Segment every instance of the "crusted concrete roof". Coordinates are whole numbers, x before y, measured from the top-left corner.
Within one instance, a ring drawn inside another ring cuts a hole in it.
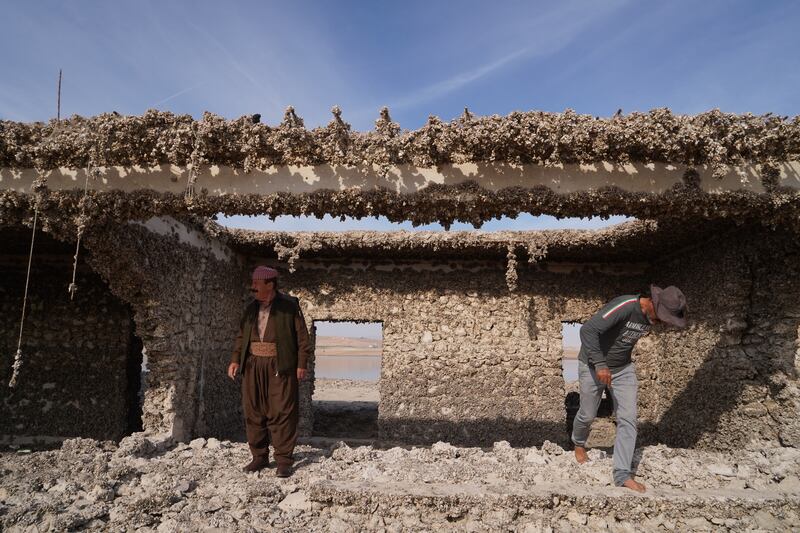
[[[472,181],[451,186],[432,185],[412,194],[398,194],[384,190],[366,191],[352,190],[336,191],[326,190],[301,194],[279,193],[264,195],[185,196],[146,190],[131,192],[114,191],[105,193],[90,191],[84,201],[82,191],[52,191],[44,187],[34,187],[34,192],[0,191],[0,226],[31,222],[35,206],[39,208],[40,218],[45,227],[68,224],[79,224],[87,228],[131,220],[146,220],[155,216],[213,216],[218,213],[228,214],[265,215],[273,219],[279,215],[351,217],[359,218],[382,215],[391,221],[411,221],[414,225],[439,222],[447,228],[455,221],[468,222],[479,228],[486,220],[523,213],[571,217],[626,215],[642,219],[675,220],[726,220],[738,223],[757,223],[772,227],[785,226],[797,229],[800,224],[800,194],[796,191],[776,191],[769,194],[735,191],[709,194],[690,184],[679,184],[662,193],[630,192],[611,187],[559,195],[547,187],[512,188],[496,192],[484,190]]]
[[[769,226],[798,225],[800,210],[800,118],[727,114],[716,111],[695,115],[675,115],[667,109],[602,118],[573,113],[514,112],[507,116],[476,117],[468,113],[448,123],[433,117],[419,130],[403,131],[383,110],[372,132],[353,132],[337,109],[329,125],[309,130],[290,108],[282,123],[272,128],[249,116],[230,121],[208,113],[201,120],[151,110],[141,116],[106,114],[91,118],[74,117],[60,122],[24,124],[0,120],[0,225],[29,217],[35,204],[44,220],[71,219],[84,226],[160,216],[243,214],[370,217],[382,215],[393,221],[409,220],[416,224],[466,222],[479,226],[489,219],[526,213],[552,215],[556,217],[624,214],[642,219],[700,219],[755,220]],[[84,184],[88,189],[88,200],[82,201]]]
[[[510,250],[518,260],[534,262],[545,259],[557,261],[614,261],[635,263],[647,261],[666,255],[710,236],[730,229],[731,225],[716,223],[688,226],[646,221],[633,221],[598,230],[561,230],[485,232],[477,231],[437,232],[426,231],[414,232],[401,231],[387,232],[363,231],[333,232],[269,232],[224,228],[212,222],[206,224],[206,231],[225,241],[234,248],[245,254],[264,257],[277,257],[292,263],[299,258],[365,258],[398,260],[415,259],[507,259]]]
[[[506,260],[510,250],[519,261],[629,262],[633,263],[651,261],[736,229],[736,225],[729,222],[696,220],[679,223],[666,221],[636,220],[597,230],[477,231],[356,231],[334,232],[279,232],[248,230],[224,227],[211,220],[200,217],[189,216],[181,218],[184,223],[228,245],[235,250],[246,255],[268,258],[273,257],[293,264],[298,258],[323,258],[329,260],[374,259],[405,260],[436,260],[449,259]],[[44,253],[72,253],[71,243],[75,240],[75,226],[51,219],[45,238],[37,240],[37,251]],[[27,254],[30,241],[30,231],[20,219],[16,224],[0,224],[0,235],[5,243],[5,251],[11,254]]]
[[[140,116],[123,116],[116,113],[31,124],[0,121],[0,167],[51,169],[56,167],[83,168],[94,166],[151,166],[161,164],[188,165],[216,164],[248,169],[287,165],[351,165],[372,164],[380,166],[407,164],[424,167],[453,163],[502,161],[518,164],[538,164],[658,162],[692,165],[709,165],[723,174],[725,165],[745,162],[771,164],[799,159],[800,153],[800,117],[789,118],[772,115],[730,114],[715,110],[695,115],[677,115],[664,108],[644,113],[618,114],[608,118],[581,115],[569,110],[562,113],[514,112],[506,116],[474,116],[467,111],[460,117],[447,123],[434,116],[419,130],[407,131],[391,120],[388,109],[381,110],[374,132],[354,132],[335,106],[332,121],[325,127],[306,129],[303,121],[290,106],[282,123],[274,127],[259,122],[257,115],[228,120],[207,112],[199,122],[189,116],[151,110]]]

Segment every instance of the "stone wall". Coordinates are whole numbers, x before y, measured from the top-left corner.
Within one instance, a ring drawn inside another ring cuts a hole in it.
[[[225,438],[237,438],[243,435],[238,387],[226,375],[246,286],[246,277],[233,254],[226,248],[179,222],[169,219],[153,219],[145,225],[131,224],[110,227],[91,233],[86,240],[90,253],[87,261],[108,281],[112,291],[130,303],[135,313],[136,334],[144,341],[150,371],[143,409],[144,430],[153,433],[168,433],[180,441],[199,435],[213,435]]]
[[[800,248],[791,234],[750,227],[730,232],[684,250],[674,250],[642,272],[636,265],[593,267],[519,265],[518,291],[509,293],[499,264],[457,261],[421,262],[300,260],[295,273],[284,275],[284,288],[300,297],[309,326],[316,320],[382,321],[384,337],[379,420],[381,438],[409,441],[486,444],[503,438],[514,444],[536,444],[546,439],[564,443],[564,384],[561,376],[562,322],[583,322],[613,296],[649,290],[650,284],[681,286],[689,301],[691,321],[688,330],[676,331],[659,327],[637,344],[634,355],[639,381],[640,443],[664,442],[674,446],[725,449],[764,442],[795,446],[800,442],[800,395],[797,382],[800,320]]]
[[[421,261],[305,257],[295,260],[293,273],[275,259],[243,258],[199,230],[168,218],[92,229],[84,239],[76,302],[69,302],[66,290],[72,259],[65,251],[35,254],[30,313],[26,329],[25,358],[18,391],[2,390],[0,434],[117,438],[127,431],[126,364],[134,332],[147,352],[150,371],[142,418],[145,431],[186,439],[196,436],[244,438],[238,387],[225,374],[246,293],[249,272],[256,263],[271,263],[282,271],[281,289],[300,297],[308,328],[317,320],[382,322],[384,333],[378,428],[382,439],[423,442],[445,441],[473,445],[505,440],[515,445],[541,444],[546,439],[566,445],[561,323],[583,322],[614,296],[646,290],[650,283],[681,286],[689,299],[691,326],[683,332],[657,329],[637,345],[635,356],[639,381],[640,442],[663,442],[676,446],[728,449],[765,442],[800,446],[800,393],[797,380],[800,319],[800,248],[792,234],[752,228],[736,230],[686,249],[672,251],[649,267],[638,264],[519,263],[516,292],[508,291],[505,263],[498,261],[433,260]],[[22,243],[2,258],[0,347],[5,355],[0,377],[7,381],[16,342],[26,257]],[[302,383],[300,435],[311,435],[313,381]],[[64,272],[64,283],[40,283],[54,272]]]
[[[800,249],[793,234],[752,229],[733,232],[674,255],[652,271],[657,282],[677,284],[686,293],[691,313],[691,326],[684,332],[663,332],[656,336],[658,388],[657,401],[659,440],[676,446],[730,449],[765,442],[794,446],[800,445],[800,392],[798,388],[798,329],[800,322]]]
[[[134,375],[130,381],[126,374],[130,361],[136,374],[139,370],[141,353],[132,353],[132,316],[130,308],[111,293],[101,278],[84,266],[80,268],[76,279],[79,289],[71,302],[66,289],[71,279],[72,259],[68,254],[35,256],[32,269],[22,347],[23,359],[16,389],[7,387],[18,339],[28,257],[21,255],[3,255],[0,264],[0,439],[8,443],[46,443],[76,436],[118,440],[130,429],[129,418],[137,416],[131,403],[138,390]],[[41,246],[47,237],[40,233],[37,238]]]
[[[402,263],[380,262],[324,262],[298,261],[296,273],[283,275],[283,289],[299,297],[309,326],[316,320],[381,321],[383,326],[383,346],[380,388],[379,425],[381,438],[423,442],[444,440],[455,443],[488,444],[501,439],[517,444],[540,443],[546,440],[565,442],[565,392],[561,369],[562,347],[561,333],[563,321],[583,321],[615,294],[639,289],[645,281],[641,272],[621,270],[618,276],[591,267],[566,269],[562,273],[536,267],[520,267],[517,293],[508,292],[504,267],[501,263],[455,262]],[[309,387],[304,393],[306,403],[312,392]]]

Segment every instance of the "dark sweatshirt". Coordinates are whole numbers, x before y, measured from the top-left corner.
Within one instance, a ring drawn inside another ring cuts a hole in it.
[[[613,299],[587,321],[580,329],[581,348],[579,354],[579,360],[596,369],[608,368],[614,373],[631,363],[631,353],[636,342],[650,331],[651,324],[641,309],[639,301],[639,295],[625,295]]]

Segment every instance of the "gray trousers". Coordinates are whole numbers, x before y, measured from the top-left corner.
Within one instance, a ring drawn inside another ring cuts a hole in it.
[[[637,405],[638,383],[634,365],[632,363],[612,373],[612,385],[610,389],[617,423],[613,457],[613,476],[615,485],[620,486],[631,477],[631,469],[637,434]],[[596,415],[605,385],[598,380],[595,371],[584,362],[579,361],[580,406],[573,425],[572,440],[575,445],[584,447],[589,436],[592,423]]]

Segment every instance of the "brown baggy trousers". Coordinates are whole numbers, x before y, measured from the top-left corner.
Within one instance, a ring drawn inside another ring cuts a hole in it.
[[[247,359],[242,376],[242,402],[248,443],[253,457],[268,457],[270,434],[276,461],[279,465],[285,464],[291,466],[293,462],[293,452],[297,438],[298,408],[298,383],[296,373],[277,375],[277,357],[263,357],[250,355]]]

